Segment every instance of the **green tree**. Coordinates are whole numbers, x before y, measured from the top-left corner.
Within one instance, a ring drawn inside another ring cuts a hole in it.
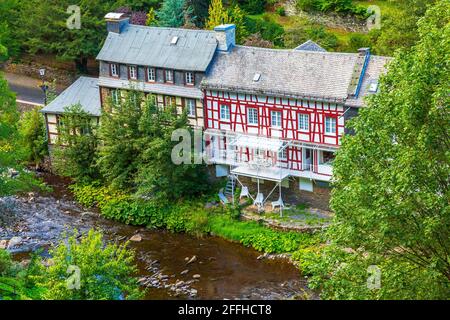
[[[44,290],[43,298],[49,300],[101,300],[138,299],[142,295],[137,281],[133,276],[137,273],[137,268],[134,262],[134,252],[127,248],[127,244],[123,245],[111,244],[104,244],[103,235],[97,231],[91,230],[77,241],[78,231],[68,237],[66,241],[61,241],[57,246],[50,249],[51,262],[49,267],[43,267],[43,274],[38,281],[38,286]],[[67,282],[69,266],[73,266],[80,271],[79,288],[70,289]]]
[[[0,195],[12,194],[20,190],[25,191],[39,185],[30,173],[25,172],[22,163],[24,156],[20,147],[20,136],[18,130],[18,124],[20,117],[16,104],[15,98],[15,94],[9,89],[8,84],[0,73]]]
[[[25,112],[22,116],[19,127],[19,131],[21,138],[21,144],[24,149],[25,160],[34,163],[38,167],[48,153],[45,125],[43,116],[39,113],[40,108],[34,108],[30,111]]]
[[[192,15],[192,8],[186,5],[186,0],[164,0],[163,4],[156,14],[158,19],[158,25],[165,27],[180,27],[184,25],[189,22],[187,18]]]
[[[113,10],[116,6],[116,1],[112,0],[82,0],[75,4],[79,6],[81,15],[81,28],[68,28],[67,23],[69,17],[74,13],[67,12],[69,7],[74,4],[71,0],[48,0],[44,1],[36,0],[20,0],[20,7],[18,14],[15,30],[15,36],[19,38],[28,52],[33,53],[45,53],[56,54],[58,58],[69,61],[74,61],[79,71],[86,73],[88,58],[97,56],[106,35],[106,25],[104,19],[105,14]]]
[[[98,127],[96,119],[82,109],[81,105],[77,104],[66,108],[60,120],[58,127],[59,134],[56,146],[53,152],[53,165],[59,174],[73,178],[79,182],[89,182],[93,180],[99,179],[99,173],[96,164],[98,154],[97,149],[99,141],[97,135]]]
[[[143,94],[136,91],[131,91],[127,92],[123,91],[124,97],[119,103],[113,103],[109,98],[107,105],[106,112],[103,112],[101,118],[101,125],[99,131],[100,138],[102,142],[99,153],[98,166],[102,175],[108,184],[110,184],[117,189],[132,189],[134,185],[134,181],[137,171],[138,163],[137,159],[142,151],[136,142],[140,137],[139,123],[142,112],[142,106],[139,102],[143,100]]]
[[[373,48],[376,53],[382,55],[392,56],[397,49],[404,48],[409,48],[414,45],[419,38],[419,35],[417,25],[418,20],[424,16],[428,6],[437,1],[433,0],[407,0],[397,2],[398,10],[395,11],[395,14],[382,14],[382,19],[381,30],[373,29],[370,33],[373,39],[374,44]]]
[[[328,271],[323,277],[330,277],[325,283],[326,296],[332,298],[352,298],[359,286],[350,287],[348,283],[357,278],[360,285],[367,280],[366,266],[373,263],[380,266],[384,274],[398,274],[387,278],[396,281],[396,285],[387,284],[391,291],[364,291],[362,298],[374,297],[388,299],[404,296],[411,298],[450,298],[450,213],[449,209],[450,135],[450,120],[448,86],[449,81],[450,23],[450,2],[442,1],[431,7],[419,22],[419,42],[411,49],[397,53],[380,85],[380,93],[369,98],[367,108],[361,109],[360,114],[351,124],[356,134],[352,136],[346,136],[334,162],[334,188],[332,195],[331,205],[336,214],[336,220],[330,231],[332,242],[342,253],[342,248],[352,249],[351,257],[342,258],[343,254],[325,255],[322,261],[329,266]]]
[[[209,8],[208,14],[208,18],[206,21],[206,28],[211,30],[215,27],[222,24],[230,23],[231,19],[230,19],[228,10],[224,8],[222,1],[223,0],[212,0],[210,5]]]
[[[208,18],[206,22],[206,28],[212,30],[217,26],[223,24],[236,24],[236,43],[242,43],[248,35],[244,20],[246,14],[240,8],[237,4],[234,5],[229,8],[224,8],[222,0],[212,0],[209,9],[209,14]]]
[[[211,0],[187,0],[187,5],[192,8],[192,11],[193,21],[197,27],[204,27],[206,19],[207,19],[208,15],[208,9],[211,2]]]
[[[206,167],[203,165],[198,165],[194,164],[194,149],[188,150],[191,163],[178,165],[174,164],[172,160],[172,151],[179,142],[172,141],[172,133],[176,130],[181,129],[189,136],[192,144],[194,139],[193,132],[188,123],[187,114],[177,115],[176,107],[167,107],[163,110],[156,108],[150,102],[143,110],[143,114],[140,120],[140,124],[141,138],[139,139],[140,149],[143,151],[139,160],[138,172],[136,177],[137,193],[141,195],[152,196],[170,200],[175,200],[181,197],[191,197],[205,192],[208,188]]]

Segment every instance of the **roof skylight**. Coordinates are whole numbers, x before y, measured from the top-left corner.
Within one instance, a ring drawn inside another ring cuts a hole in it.
[[[261,76],[261,74],[260,73],[256,73],[253,78],[254,83],[255,82],[258,82],[260,80]]]

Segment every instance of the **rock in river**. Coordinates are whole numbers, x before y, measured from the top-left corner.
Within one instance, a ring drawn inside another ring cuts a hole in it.
[[[142,236],[138,234],[134,235],[130,238],[130,241],[135,242],[141,242],[142,240]]]
[[[21,237],[12,237],[9,242],[8,247],[8,249],[12,248],[22,243],[22,241],[23,241]]]

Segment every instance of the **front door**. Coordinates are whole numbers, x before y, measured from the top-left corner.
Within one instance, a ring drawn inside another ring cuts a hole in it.
[[[313,154],[312,150],[307,148],[303,148],[302,157],[302,170],[312,171],[312,158]]]

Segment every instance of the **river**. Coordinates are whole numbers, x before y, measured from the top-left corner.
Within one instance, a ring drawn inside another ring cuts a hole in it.
[[[262,254],[252,249],[215,237],[198,238],[185,234],[176,234],[161,230],[153,230],[130,226],[102,218],[95,210],[87,210],[76,204],[67,188],[68,181],[55,176],[45,175],[44,179],[54,190],[48,194],[33,194],[0,198],[0,240],[20,237],[19,243],[10,249],[16,259],[25,259],[28,253],[39,248],[47,248],[61,239],[63,231],[76,229],[85,232],[93,227],[103,232],[107,241],[125,242],[138,233],[143,239],[139,242],[130,242],[130,247],[135,249],[140,281],[147,289],[145,299],[283,299],[315,297],[306,287],[306,281],[294,266],[284,260],[257,259]]]

